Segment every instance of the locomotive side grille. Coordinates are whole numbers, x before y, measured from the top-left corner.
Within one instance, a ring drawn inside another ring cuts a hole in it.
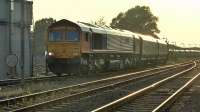
[[[117,37],[119,38],[113,37],[109,37],[108,40],[107,44],[108,43],[107,47],[108,46],[107,48],[111,50],[124,50],[122,51],[126,50],[130,51],[133,50],[133,40],[130,39],[127,43],[124,39],[124,38]]]

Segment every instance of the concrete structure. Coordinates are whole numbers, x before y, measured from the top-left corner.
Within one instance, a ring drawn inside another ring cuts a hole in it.
[[[8,43],[9,29],[8,31],[9,27],[8,23],[9,21],[9,4],[8,0],[0,0],[0,79],[2,79],[6,78],[6,74],[8,70],[7,65],[5,59],[8,54]]]
[[[32,71],[32,53],[31,44],[30,29],[32,22],[32,3],[31,1],[19,0],[0,0],[0,51],[0,80],[3,80],[12,77],[28,77],[31,75]],[[12,54],[17,56],[18,61],[16,66],[14,67],[8,67],[7,62],[6,64],[6,59],[9,54]]]

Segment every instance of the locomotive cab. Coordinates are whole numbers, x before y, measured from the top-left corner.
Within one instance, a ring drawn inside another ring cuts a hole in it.
[[[81,32],[79,28],[74,24],[65,22],[63,23],[62,21],[51,25],[48,29],[47,43],[47,55],[46,60],[47,58],[48,67],[52,72],[58,74],[65,73],[69,73],[75,71],[80,64],[80,48]]]

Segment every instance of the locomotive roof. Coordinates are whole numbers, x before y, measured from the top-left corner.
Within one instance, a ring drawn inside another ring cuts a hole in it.
[[[51,24],[48,28],[60,27],[64,26],[69,25],[77,27],[80,27],[78,25],[71,21],[70,21],[63,19],[61,20]]]
[[[200,50],[196,50],[184,49],[170,49],[171,52],[187,52],[200,53]]]
[[[167,44],[166,41],[167,40],[159,39],[158,38],[159,43],[163,44]]]
[[[155,42],[155,41],[159,39],[156,39],[151,36],[143,35],[138,33],[134,33],[130,31],[127,30],[113,29],[109,27],[102,27],[88,23],[84,22],[77,22],[71,21],[64,19],[61,20],[56,22],[50,25],[49,28],[51,28],[61,26],[71,25],[76,27],[80,28],[80,30],[87,32],[91,32],[103,34],[107,34],[121,36],[131,38],[136,37],[134,38],[139,38],[140,36],[143,40]]]
[[[88,31],[96,33],[105,34],[107,34],[105,29],[102,28],[96,25],[90,24],[91,23],[80,22],[76,22],[77,26],[78,24],[79,26],[80,27],[82,31]]]
[[[158,39],[154,38],[153,37],[148,35],[138,34],[143,40],[147,41],[154,42],[158,41]]]

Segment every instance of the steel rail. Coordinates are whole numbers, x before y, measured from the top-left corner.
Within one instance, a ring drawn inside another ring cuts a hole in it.
[[[194,62],[194,65],[190,68],[176,74],[172,76],[171,76],[159,81],[144,88],[130,94],[126,96],[112,102],[98,108],[92,111],[93,112],[109,112],[120,106],[125,104],[136,99],[157,88],[163,84],[183,74],[190,71],[196,67],[196,62]]]
[[[85,87],[90,85],[94,85],[95,84],[104,82],[105,84],[105,81],[110,81],[119,79],[124,78],[135,75],[137,75],[150,72],[161,69],[169,69],[167,68],[178,66],[178,64],[174,65],[168,65],[170,66],[156,68],[142,71],[132,73],[116,76],[107,78],[93,81],[88,82],[75,85],[64,87],[56,89],[49,90],[35,93],[21,96],[17,97],[10,98],[2,100],[0,100],[0,105],[7,104],[12,104],[12,103],[17,101],[18,100],[25,98],[41,95],[45,94],[49,94],[53,92],[58,92],[63,90],[67,90],[67,91],[73,88],[78,88]],[[184,64],[180,64],[180,66],[182,65]],[[186,64],[187,66],[187,63]]]
[[[68,100],[82,96],[84,96],[92,94],[98,91],[101,91],[102,89],[109,90],[111,88],[117,87],[117,86],[125,84],[125,82],[129,82],[134,80],[146,77],[148,77],[146,76],[141,77],[143,76],[131,79],[113,84],[112,84],[105,86],[89,90],[75,94],[74,94],[70,96],[66,96],[52,100],[36,104],[22,108],[14,110],[12,111],[15,112],[19,112],[28,110],[32,108],[33,109],[39,107],[43,105],[46,105],[53,102],[59,102],[60,100],[64,100],[68,99]],[[164,70],[161,72],[168,71],[166,70],[165,69],[169,68],[171,69],[169,70],[176,68],[177,68],[178,64],[176,66],[174,65],[175,66],[160,67],[162,71],[163,68]],[[77,87],[79,88],[88,85],[86,84],[93,85],[95,84],[93,83],[89,82],[91,83],[84,83],[84,85],[79,84],[77,85],[74,86]],[[15,101],[15,99],[11,99],[7,104],[12,103],[16,102]],[[135,72],[138,73],[145,73],[151,71],[151,70],[145,70],[145,72],[144,71],[140,72]],[[192,64],[189,63],[184,64],[186,65],[178,65],[181,66],[188,66]],[[99,83],[99,81],[102,82],[102,80],[96,80],[98,81],[93,81],[91,82],[95,82]],[[116,78],[120,78],[122,76],[116,76],[118,77],[114,77]],[[113,79],[111,78],[105,78],[107,79],[106,82],[109,79]],[[73,86],[71,86],[66,88],[68,88],[68,91],[70,87],[75,87]],[[149,75],[148,76],[152,76],[153,74],[153,73]],[[157,70],[157,69],[159,70],[158,68],[152,70]],[[53,90],[50,91],[54,92]],[[174,68],[170,68],[171,67],[172,67]],[[103,81],[105,80],[104,78]],[[42,93],[43,94],[46,92]],[[37,92],[36,95],[38,94]],[[31,96],[26,96],[29,97]],[[159,73],[158,71],[157,73]],[[134,72],[133,74],[135,74]],[[57,89],[56,91],[58,91]],[[1,105],[1,101],[0,103]]]
[[[39,77],[25,78],[24,80],[25,82],[36,81],[47,80],[56,78],[65,77],[69,76],[70,75],[66,75],[58,76],[55,75],[51,76],[45,76]],[[16,78],[18,79],[12,79],[4,80],[0,80],[0,86],[5,86],[12,85],[20,83],[22,79],[20,78]]]
[[[195,81],[199,78],[200,74],[199,72],[198,74],[191,79],[184,85],[173,94],[158,106],[151,112],[164,112],[164,111],[169,109],[169,108],[173,103],[173,102],[177,101],[175,100],[177,99],[182,95],[184,91],[190,87],[194,81]]]
[[[51,79],[58,77],[65,77],[70,75],[64,75],[60,76],[54,75],[52,76],[47,76],[37,77],[25,78],[24,80],[25,82],[36,81],[44,80]],[[17,78],[15,79],[1,80],[0,81],[0,86],[4,86],[17,84],[21,82],[22,79],[21,78]],[[169,65],[161,67],[155,68],[156,69],[167,67],[169,67],[183,64],[190,63],[190,61],[182,63],[171,65]],[[155,70],[153,69],[146,69],[149,70]]]

